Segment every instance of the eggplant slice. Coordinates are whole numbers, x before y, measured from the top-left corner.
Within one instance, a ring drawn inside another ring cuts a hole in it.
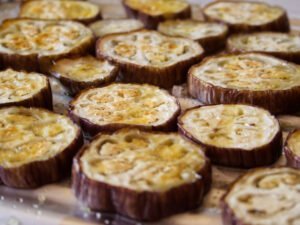
[[[245,34],[237,34],[230,37],[227,41],[227,52],[237,53],[252,52],[269,54],[279,58],[297,63],[300,63],[300,36],[296,34],[287,33],[269,32],[257,32],[259,33]]]
[[[183,0],[154,0],[156,1],[150,0],[123,0],[123,5],[125,9],[127,14],[129,17],[138,19],[144,23],[144,26],[148,29],[156,29],[159,23],[171,19],[185,19],[191,17],[191,8],[187,1]]]
[[[138,20],[134,19],[110,19],[108,20],[100,20],[90,24],[89,28],[93,31],[94,35],[98,38],[100,38],[107,35],[114,34],[122,33],[126,33],[143,29],[144,27],[143,23]]]
[[[188,83],[189,93],[194,97],[198,99],[205,104],[241,103],[255,105],[268,109],[272,113],[278,114],[297,111],[300,107],[300,66],[268,55],[253,53],[247,53],[243,54],[237,54],[223,55],[207,58],[199,64],[192,67],[189,71]]]
[[[53,65],[50,69],[50,74],[59,79],[63,85],[67,87],[71,95],[74,95],[80,91],[87,88],[103,86],[112,83],[116,78],[118,74],[118,68],[110,63],[106,60],[100,60],[95,58],[91,56],[84,56],[76,58],[68,58],[59,60],[53,64]]]
[[[176,123],[180,108],[175,98],[166,91],[150,85],[126,84],[120,84],[116,83],[105,87],[89,89],[82,92],[70,103],[69,113],[72,119],[81,126],[84,131],[92,135],[102,131],[113,131],[125,127],[136,127],[148,130],[158,130],[167,131],[176,129]]]
[[[37,108],[11,107],[5,107],[0,109],[0,121],[1,125],[0,130],[0,179],[6,186],[17,188],[35,188],[42,185],[58,181],[70,174],[71,169],[72,159],[82,145],[83,140],[80,128],[71,121],[68,117],[51,112],[43,109]]]
[[[0,65],[6,68],[10,67],[17,70],[21,70],[47,72],[53,61],[61,58],[84,54],[92,50],[94,43],[94,38],[91,30],[79,23],[70,21],[52,21],[42,20],[20,19],[11,19],[3,22],[0,28]]]
[[[200,147],[175,133],[146,132],[135,129],[123,129],[112,133],[102,133],[96,136],[89,145],[83,147],[75,159],[73,164],[72,181],[72,186],[78,200],[85,205],[93,210],[117,213],[129,217],[139,220],[153,221],[177,213],[193,209],[200,205],[205,193],[209,190],[211,182],[211,167],[209,161]]]
[[[87,24],[101,18],[101,13],[99,5],[89,2],[70,0],[66,1],[52,0],[53,1],[45,0],[31,0],[33,1],[28,1],[22,4],[20,9],[19,18],[34,19],[57,20],[73,20]]]
[[[300,168],[300,130],[295,130],[291,132],[290,132],[286,140],[284,150],[287,161],[287,165],[296,168]]]
[[[206,54],[211,54],[221,50],[225,47],[228,30],[227,26],[223,24],[211,22],[206,22],[194,20],[170,20],[160,23],[158,27],[158,31],[166,35],[178,37],[188,38],[198,42],[204,49]]]
[[[214,163],[226,166],[246,168],[256,167],[270,164],[274,162],[280,157],[282,148],[282,136],[279,124],[275,117],[265,110],[261,108],[245,105],[233,104],[235,105],[217,105],[196,107],[187,111],[181,115],[178,121],[178,126],[181,133],[195,142],[203,146],[206,150],[207,155]]]
[[[157,32],[144,30],[125,34],[110,35],[100,39],[97,43],[97,56],[108,60],[120,66],[121,74],[122,72],[123,81],[131,83],[146,83],[156,85],[165,88],[171,88],[173,85],[182,83],[186,81],[186,74],[190,66],[201,60],[204,52],[202,48],[197,42],[183,38],[178,38],[166,36]]]
[[[29,73],[25,72],[15,71],[11,69],[6,69],[8,70],[0,71],[0,107],[11,106],[37,107],[47,108],[51,110],[53,106],[52,99],[52,94],[50,85],[49,81],[47,77],[41,74],[35,73]]]
[[[274,168],[264,168],[252,170],[241,177],[234,183],[224,196],[221,204],[223,223],[225,225],[270,225],[295,225],[300,223],[300,215],[299,210],[300,206],[299,197],[300,171],[292,168],[284,167],[276,167]]]
[[[213,2],[205,6],[203,10],[204,17],[209,21],[220,22],[228,25],[229,27],[230,33],[242,33],[258,31],[267,31],[288,32],[290,28],[288,17],[286,12],[282,7],[270,5],[262,2],[242,1],[216,1],[218,2]]]

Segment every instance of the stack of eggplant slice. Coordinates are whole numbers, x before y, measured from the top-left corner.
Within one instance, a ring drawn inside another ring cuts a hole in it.
[[[227,191],[220,203],[224,225],[291,225],[300,223],[299,185],[300,181],[300,131],[296,130],[290,133],[283,145],[281,127],[275,115],[300,111],[300,65],[300,36],[291,33],[287,13],[283,8],[259,2],[237,1],[214,1],[203,8],[204,21],[195,20],[191,15],[191,6],[186,0],[123,0],[122,4],[129,18],[102,20],[101,7],[88,1],[30,0],[22,2],[19,18],[4,21],[0,26],[0,151],[0,182],[7,186],[15,188],[33,188],[62,180],[71,174],[73,192],[80,202],[93,210],[119,214],[140,221],[155,221],[174,214],[194,209],[200,206],[213,181],[211,164],[238,169],[252,169],[236,180]],[[65,116],[53,111],[52,92],[48,76],[59,81],[68,91],[69,97],[73,98]],[[176,84],[186,88],[184,99],[190,99],[196,107],[183,107],[177,96],[171,96],[170,91]],[[288,164],[283,167],[273,166],[284,152]],[[83,133],[88,138],[84,147]]]

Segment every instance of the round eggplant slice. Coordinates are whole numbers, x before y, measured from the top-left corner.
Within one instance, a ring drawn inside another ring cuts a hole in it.
[[[182,83],[186,81],[186,74],[190,66],[200,61],[204,52],[202,48],[197,42],[183,38],[178,38],[166,36],[157,32],[144,30],[125,34],[110,35],[100,39],[97,43],[97,56],[100,58],[104,58],[120,66],[121,72],[123,77],[123,81],[131,83],[147,83],[159,86],[165,88],[171,88],[173,85]]]
[[[228,25],[231,33],[241,33],[259,31],[270,31],[289,32],[290,27],[286,11],[282,7],[270,5],[262,2],[240,1],[218,1],[209,4],[204,7],[203,13],[205,18],[209,21],[220,22]]]
[[[300,207],[299,197],[300,171],[292,168],[284,167],[276,167],[274,168],[263,168],[252,170],[241,177],[232,185],[223,198],[221,203],[223,224],[226,225],[278,225],[295,225],[300,223],[300,215],[299,211]]]
[[[83,57],[66,59],[62,59],[54,63],[54,64],[50,69],[50,74],[54,76],[60,80],[62,84],[68,88],[71,95],[74,95],[80,91],[87,88],[103,86],[112,82],[115,80],[118,74],[118,68],[105,60],[100,60],[95,58],[91,56],[85,56]]]
[[[300,168],[300,130],[293,130],[288,136],[286,140],[284,150],[287,161],[287,165],[296,168]]]
[[[200,147],[175,133],[146,132],[135,129],[123,129],[111,134],[102,133],[96,136],[89,145],[83,147],[75,159],[73,164],[72,181],[72,186],[76,196],[80,202],[93,210],[118,213],[125,216],[140,220],[157,220],[170,215],[196,208],[202,201],[204,194],[209,190],[211,182],[211,167],[209,161]]]
[[[251,52],[264,53],[272,55],[276,57],[297,63],[300,63],[300,36],[295,34],[288,33],[268,32],[258,32],[260,33],[246,34],[239,34],[231,36],[227,41],[227,50],[230,52],[236,53]]]
[[[166,35],[178,37],[188,38],[198,42],[204,49],[206,54],[210,54],[221,50],[225,47],[228,30],[227,26],[223,24],[210,22],[206,22],[194,20],[169,20],[159,24],[158,31]]]
[[[41,74],[35,73],[29,73],[25,72],[15,71],[11,69],[6,69],[8,70],[0,71],[0,107],[9,106],[39,107],[50,109],[52,109],[52,94],[50,85],[49,81],[47,77]]]
[[[226,166],[248,168],[269,165],[279,158],[281,154],[282,144],[282,135],[278,121],[267,111],[261,108],[245,105],[217,105],[197,107],[186,111],[179,119],[178,125],[180,132],[192,140],[201,145],[207,150],[207,154],[214,163]]]
[[[300,97],[300,66],[267,55],[252,53],[246,53],[240,54],[224,55],[207,58],[201,63],[192,67],[189,71],[188,86],[190,94],[205,104],[217,104],[230,103],[228,104],[241,103],[256,105],[265,108],[275,114],[298,111],[300,107],[299,99]]]
[[[156,29],[159,23],[166,20],[173,19],[185,19],[191,17],[191,8],[187,1],[183,0],[155,0],[157,1],[149,0],[123,0],[123,4],[127,14],[129,17],[138,19],[143,22],[147,29]]]
[[[103,20],[97,21],[91,24],[89,27],[93,32],[96,37],[100,38],[107,35],[114,34],[122,33],[126,33],[143,29],[144,27],[143,23],[138,20],[134,19],[111,19],[109,20]]]
[[[176,122],[180,109],[175,97],[171,96],[168,92],[157,87],[149,85],[127,84],[119,84],[115,83],[105,87],[86,90],[80,93],[70,104],[69,112],[74,121],[78,123],[83,129],[83,130],[92,135],[102,131],[113,131],[125,127],[136,127],[148,130],[160,130],[164,131],[168,130],[172,130],[176,128]]]
[[[99,6],[95,4],[89,2],[69,0],[67,1],[51,0],[53,1],[45,0],[31,0],[33,1],[28,1],[22,4],[19,15],[20,18],[34,19],[57,20],[75,20],[79,22],[88,23],[95,21],[97,19],[101,18],[101,14]]]
[[[60,180],[70,173],[73,155],[75,155],[84,142],[79,127],[72,122],[68,117],[51,112],[43,109],[35,108],[13,107],[6,107],[0,109],[0,165],[0,179],[5,185],[16,188],[33,188]]]
[[[93,47],[94,42],[94,38],[91,30],[79,23],[70,21],[52,21],[42,20],[20,19],[11,19],[3,22],[0,27],[0,64],[7,68],[10,67],[19,70],[35,71],[48,72],[49,68],[54,60],[75,55],[80,55],[90,51]]]

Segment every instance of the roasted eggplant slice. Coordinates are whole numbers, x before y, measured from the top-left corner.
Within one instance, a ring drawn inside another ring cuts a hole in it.
[[[190,94],[205,104],[242,103],[260,106],[276,114],[297,111],[300,107],[300,66],[271,56],[253,53],[248,53],[244,54],[238,54],[224,55],[208,58],[201,63],[192,67],[189,71],[188,86]]]
[[[113,131],[125,127],[136,127],[148,130],[172,130],[176,128],[176,122],[180,109],[175,97],[171,96],[168,92],[157,87],[149,85],[127,84],[119,84],[115,83],[105,87],[86,90],[80,93],[70,104],[70,116],[82,127],[84,131],[93,135],[101,131]]]
[[[300,216],[299,209],[300,205],[299,198],[300,171],[292,168],[284,167],[279,167],[277,168],[262,168],[253,170],[240,177],[231,187],[225,195],[221,204],[223,223],[225,225],[284,225],[296,225],[300,223]]]
[[[203,13],[206,19],[209,21],[219,22],[227,24],[231,33],[241,33],[257,31],[276,31],[285,32],[289,31],[290,27],[286,11],[282,7],[270,5],[262,2],[242,1],[217,1],[211,3],[204,7]]]
[[[89,27],[93,32],[96,37],[100,37],[100,38],[106,35],[121,33],[126,33],[143,29],[144,27],[143,23],[138,20],[134,19],[111,19],[109,20],[100,20],[93,23],[89,26]]]
[[[28,1],[22,4],[19,15],[20,18],[34,19],[57,20],[75,20],[79,22],[88,23],[92,22],[100,18],[101,18],[101,14],[99,6],[95,4],[89,2],[69,0],[70,1],[51,0],[53,1],[45,0],[31,0],[33,1]]]
[[[52,109],[52,94],[50,85],[49,81],[47,77],[41,74],[35,73],[29,73],[11,70],[12,69],[8,69],[0,72],[0,107],[8,106],[12,106],[37,107]]]
[[[295,34],[288,33],[268,32],[257,32],[259,33],[247,34],[237,34],[230,37],[227,41],[227,49],[229,52],[236,53],[251,52],[264,53],[272,55],[279,58],[297,63],[300,63],[300,36]]]
[[[34,188],[46,184],[58,181],[70,173],[72,161],[72,159],[83,143],[81,132],[78,126],[73,123],[69,118],[43,109],[35,108],[13,107],[5,107],[0,109],[0,165],[0,179],[5,185],[16,188]]]
[[[91,30],[79,23],[70,21],[49,21],[41,20],[19,19],[5,20],[0,27],[0,65],[13,68],[17,70],[37,71],[46,72],[48,71],[52,61],[65,57],[82,54],[92,50],[94,42],[94,38]]]
[[[295,168],[300,168],[300,130],[293,130],[288,136],[286,140],[284,150],[287,161],[287,165],[288,165]]]
[[[225,47],[228,30],[227,26],[223,24],[210,22],[206,22],[194,20],[169,20],[159,24],[158,31],[166,35],[178,37],[188,38],[198,42],[204,49],[206,54],[210,54],[221,50]]]
[[[154,0],[156,1],[150,0],[123,0],[123,4],[127,13],[129,17],[138,19],[142,21],[147,29],[156,29],[160,21],[161,22],[170,19],[185,19],[191,17],[191,8],[187,1],[183,0]]]
[[[282,136],[279,124],[275,117],[265,110],[261,108],[245,105],[234,104],[236,105],[217,105],[197,107],[186,111],[178,120],[178,124],[180,132],[192,140],[201,145],[207,150],[207,154],[212,161],[214,163],[226,166],[248,168],[261,166],[271,164],[280,157],[282,148]]]
[[[83,57],[66,59],[62,59],[54,63],[50,70],[50,73],[61,81],[61,83],[69,89],[71,96],[77,93],[81,90],[92,87],[97,87],[105,85],[113,82],[118,74],[118,68],[105,60],[100,60],[95,58],[91,56],[85,56]]]
[[[83,147],[75,159],[73,164],[72,181],[72,186],[76,196],[80,202],[93,210],[119,213],[119,214],[139,220],[156,220],[177,213],[196,208],[202,201],[204,194],[209,190],[211,181],[211,167],[209,161],[200,147],[175,133],[146,132],[135,129],[123,129],[111,134],[102,133],[96,136],[89,145]]]
[[[173,85],[183,83],[186,79],[186,74],[190,66],[201,60],[203,52],[204,52],[201,46],[196,42],[188,39],[182,38],[168,37],[157,32],[144,30],[125,34],[110,35],[100,39],[97,43],[97,56],[100,58],[104,58],[120,66],[120,67],[124,82],[141,83],[147,83],[159,86],[165,88],[171,88]]]

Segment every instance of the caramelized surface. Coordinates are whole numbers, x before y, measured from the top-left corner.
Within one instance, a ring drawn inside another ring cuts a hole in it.
[[[35,108],[11,107],[0,109],[0,166],[8,168],[11,167],[17,167],[29,162],[47,160],[52,157],[53,157],[62,151],[71,144],[76,137],[79,128],[73,124],[70,119],[64,116],[47,111]]]
[[[164,191],[183,184],[193,182],[200,177],[197,173],[203,168],[206,162],[205,155],[198,146],[186,140],[176,133],[154,133],[144,132],[134,129],[123,129],[111,135],[104,134],[93,140],[81,157],[80,160],[84,173],[90,178],[98,181],[139,191]]]

